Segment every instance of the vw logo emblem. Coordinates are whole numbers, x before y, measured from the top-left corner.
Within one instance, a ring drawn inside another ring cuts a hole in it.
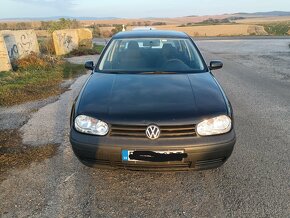
[[[155,125],[151,125],[147,127],[146,131],[146,135],[149,139],[154,140],[158,138],[159,138],[160,134],[160,130],[159,127],[158,127]]]

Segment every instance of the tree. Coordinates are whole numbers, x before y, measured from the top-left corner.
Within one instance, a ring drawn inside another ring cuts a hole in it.
[[[98,26],[94,24],[92,27],[93,31],[92,32],[94,38],[97,38],[101,36],[101,32],[99,27]]]
[[[122,31],[123,30],[123,26],[119,24],[113,26],[115,26],[115,27],[112,31],[113,34],[115,34]]]
[[[57,21],[53,21],[49,22],[48,31],[50,32],[54,32],[55,30],[68,29],[75,29],[80,27],[81,26],[79,22],[75,19],[72,20],[70,19],[61,18]]]
[[[8,28],[8,24],[6,23],[0,23],[0,29],[3,30],[7,30]]]

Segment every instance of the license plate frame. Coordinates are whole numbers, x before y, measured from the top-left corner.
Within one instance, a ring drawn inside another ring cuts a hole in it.
[[[143,150],[129,150],[126,149],[122,150],[121,157],[122,155],[122,161],[125,162],[149,162],[151,161],[140,160],[132,159],[130,158],[130,154],[132,154],[136,151],[138,151],[142,152]],[[153,152],[159,154],[183,154],[186,152],[183,150],[167,150],[151,151],[146,151],[144,150],[144,152]],[[184,161],[183,160],[179,161],[180,162]]]

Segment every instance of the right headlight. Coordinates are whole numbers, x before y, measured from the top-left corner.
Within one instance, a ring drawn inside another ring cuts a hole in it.
[[[217,135],[226,133],[230,131],[232,126],[231,118],[225,115],[221,115],[221,116],[216,117],[206,120],[205,120],[198,124],[196,130],[198,134],[198,135],[203,136]]]
[[[109,130],[109,128],[108,124],[100,120],[88,116],[82,115],[80,115],[75,118],[75,120],[74,125],[76,130],[83,133],[95,135],[103,136],[107,134]]]

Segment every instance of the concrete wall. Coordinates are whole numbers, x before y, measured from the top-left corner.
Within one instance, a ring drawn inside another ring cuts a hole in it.
[[[76,49],[81,46],[82,47],[92,47],[92,32],[88,29],[65,29],[63,30],[58,30],[53,32],[52,37],[53,35],[53,40],[56,53],[56,55],[64,55],[70,52],[74,49]]]

